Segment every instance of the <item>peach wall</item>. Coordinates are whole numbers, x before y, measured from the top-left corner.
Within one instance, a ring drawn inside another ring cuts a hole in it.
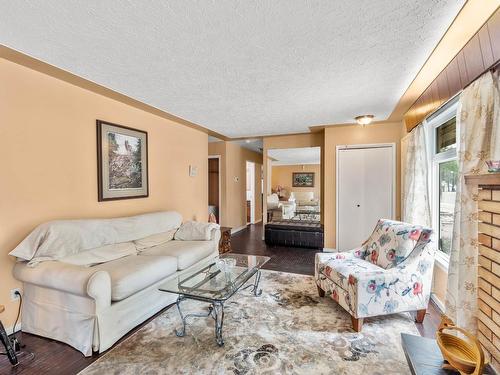
[[[305,147],[321,147],[321,167],[320,186],[324,187],[324,178],[325,174],[324,165],[324,131],[317,131],[319,132],[300,134],[277,136],[269,136],[263,138],[263,154],[264,176],[264,186],[266,191],[264,192],[263,213],[263,223],[267,223],[267,203],[266,196],[271,193],[272,173],[270,164],[270,160],[267,156],[270,149],[300,148]],[[324,204],[323,199],[321,199],[321,220],[323,223],[323,216]]]
[[[384,143],[395,143],[396,147],[396,219],[400,219],[400,199],[401,189],[400,179],[400,142],[403,132],[404,125],[401,121],[391,123],[379,123],[364,127],[357,125],[350,125],[334,126],[325,128],[324,151],[324,185],[322,201],[324,201],[324,215],[325,247],[330,248],[335,248],[336,240],[336,147],[339,145],[354,145]]]
[[[256,176],[261,168],[262,162],[262,155],[242,147],[235,143],[231,142],[222,141],[209,143],[209,155],[221,155],[221,183],[223,186],[221,190],[222,194],[221,211],[221,225],[235,228],[240,228],[246,225],[246,161],[250,161],[256,163]],[[256,207],[255,216],[257,220],[262,216],[261,204],[261,184],[256,182]]]
[[[206,220],[208,199],[207,158],[208,139],[205,133],[173,122],[6,60],[0,58],[0,134],[2,141],[0,156],[2,163],[0,234],[0,304],[6,305],[6,311],[1,318],[6,326],[12,326],[17,310],[17,302],[10,302],[9,290],[21,285],[10,276],[14,259],[7,255],[36,225],[52,219],[106,217],[124,216],[159,210],[178,210],[185,219]],[[97,202],[96,118],[148,131],[149,167],[149,184],[150,194],[148,198],[103,202]],[[195,178],[188,175],[189,164],[198,166],[198,174]]]
[[[278,184],[281,186],[287,191],[287,198],[292,191],[305,192],[313,191],[315,198],[321,198],[321,168],[320,164],[307,164],[305,165],[295,165],[273,166],[271,176],[271,185],[274,190]],[[314,180],[314,187],[292,187],[293,172],[311,172],[315,173]]]

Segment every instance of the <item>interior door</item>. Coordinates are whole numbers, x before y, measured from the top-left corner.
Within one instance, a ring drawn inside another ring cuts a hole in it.
[[[392,146],[385,147],[355,148],[347,148],[339,149],[337,153],[338,162],[337,181],[337,250],[342,251],[349,250],[359,246],[366,240],[373,230],[379,218],[393,218],[394,192],[394,154]]]

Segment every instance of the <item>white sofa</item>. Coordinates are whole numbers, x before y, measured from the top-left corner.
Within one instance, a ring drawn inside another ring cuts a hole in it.
[[[217,256],[220,231],[216,226],[209,233],[209,240],[190,241],[170,240],[155,246],[143,248],[136,253],[93,266],[84,266],[65,263],[54,254],[53,248],[60,246],[65,249],[64,256],[82,253],[92,248],[135,241],[144,238],[154,238],[155,233],[174,232],[182,223],[181,214],[172,211],[154,213],[125,218],[109,219],[56,221],[44,224],[31,233],[11,254],[25,259],[16,263],[13,272],[15,278],[23,282],[22,331],[64,342],[79,350],[86,356],[91,356],[93,351],[104,352],[129,331],[162,309],[176,301],[177,295],[158,291],[159,285],[188,271],[192,268]],[[36,255],[36,249],[43,253]],[[33,256],[30,260],[30,250]]]
[[[318,206],[319,204],[319,199],[314,197],[314,192],[310,191],[292,191],[290,195],[289,200],[290,202],[294,202],[299,206]]]
[[[275,193],[267,196],[267,207],[268,211],[273,211],[277,210],[281,212],[281,217],[273,218],[274,219],[292,219],[295,215],[295,211],[296,207],[295,202],[289,201],[280,201],[278,195]]]

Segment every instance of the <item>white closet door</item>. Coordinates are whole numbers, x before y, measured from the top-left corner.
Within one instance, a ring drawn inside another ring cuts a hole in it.
[[[338,211],[337,222],[337,250],[342,251],[349,250],[359,246],[368,238],[374,228],[378,218],[393,218],[394,192],[394,155],[392,147],[374,147],[372,148],[355,148],[339,149],[337,155],[338,160],[337,183],[337,207]]]

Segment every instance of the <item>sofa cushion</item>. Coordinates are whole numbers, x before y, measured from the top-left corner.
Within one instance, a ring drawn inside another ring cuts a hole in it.
[[[35,229],[9,254],[28,261],[33,265],[43,261],[55,260],[87,250],[107,245],[131,241],[180,227],[183,218],[179,213],[172,211],[150,213],[128,217],[104,219],[61,220],[48,222],[40,225]]]
[[[137,251],[135,244],[132,242],[124,242],[122,243],[107,245],[89,250],[84,251],[61,258],[58,261],[65,263],[82,266],[90,266],[108,262],[131,255],[135,255]]]
[[[144,257],[135,255],[131,255],[114,261],[109,262],[93,267],[96,270],[103,270],[109,273],[111,280],[111,300],[116,302],[124,299],[170,275],[174,274],[177,270],[177,258],[168,256],[158,256]]]
[[[213,235],[213,231],[219,229],[219,225],[215,223],[207,223],[201,222],[189,221],[182,224],[179,229],[175,233],[174,238],[175,240],[190,241],[209,241]]]
[[[159,245],[172,240],[177,230],[177,228],[164,232],[151,235],[134,241],[136,247],[138,251],[142,251],[148,248]]]
[[[167,256],[176,257],[178,270],[183,270],[187,268],[211,254],[215,251],[214,242],[212,241],[183,241],[173,240],[146,250],[140,253],[141,256]]]
[[[346,290],[348,289],[349,284],[353,285],[358,275],[374,271],[383,271],[380,267],[364,260],[364,259],[355,257],[348,253],[329,254],[323,253],[317,253],[317,267],[319,272],[339,286]]]

